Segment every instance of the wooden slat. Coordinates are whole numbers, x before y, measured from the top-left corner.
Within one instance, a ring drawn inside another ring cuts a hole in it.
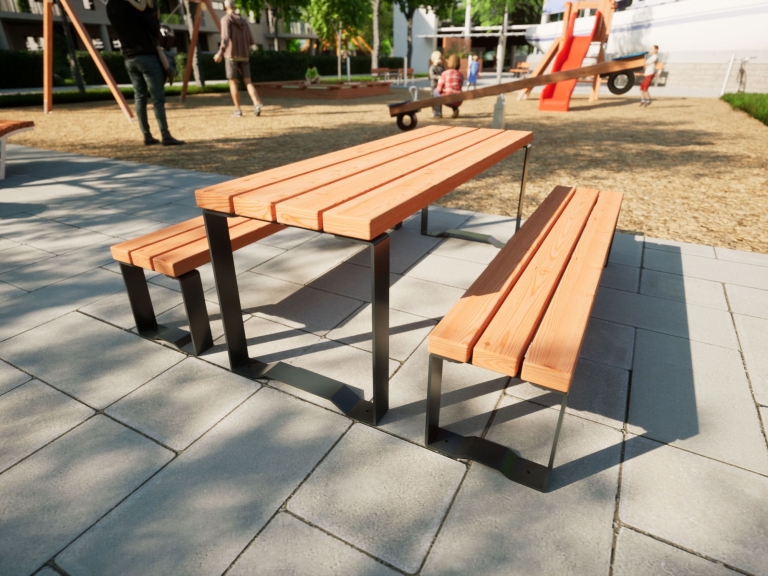
[[[472,364],[511,376],[517,376],[524,355],[543,316],[597,199],[597,190],[578,190],[519,279],[478,341],[473,351]]]
[[[171,251],[195,242],[206,237],[206,230],[204,225],[203,225],[163,240],[151,244],[131,252],[131,259],[133,264],[149,270],[153,270],[153,262],[154,258]],[[248,221],[246,218],[231,218],[227,220],[231,235],[234,228]]]
[[[131,253],[142,248],[150,245],[189,231],[204,226],[203,216],[200,216],[178,224],[173,225],[158,231],[147,234],[137,238],[120,243],[111,247],[111,252],[114,259],[118,261],[130,264],[134,263],[131,258]]]
[[[323,219],[323,231],[369,241],[387,230],[531,142],[533,137],[532,132],[500,131],[498,134],[464,151],[456,157],[447,158],[325,212]]]
[[[348,160],[310,173],[277,183],[237,196],[233,200],[234,212],[239,215],[274,221],[276,217],[275,212],[278,203],[303,194],[319,187],[339,182],[356,174],[362,173],[397,159],[405,157],[421,150],[434,148],[452,139],[477,130],[472,128],[456,127],[366,155]]]
[[[566,187],[556,187],[533,214],[486,268],[464,295],[432,331],[428,339],[429,352],[461,362],[468,362],[475,344],[535,254],[574,194],[575,189]]]
[[[4,121],[0,120],[0,137],[4,136],[11,133],[21,129],[34,127],[34,122],[30,121]]]
[[[568,392],[571,384],[602,272],[616,227],[622,199],[622,193],[602,191],[575,251],[527,353],[522,369],[521,379],[562,392]]]
[[[200,208],[213,210],[228,213],[234,213],[232,199],[241,194],[278,182],[285,180],[351,159],[368,154],[433,134],[445,130],[449,130],[449,126],[440,126],[436,125],[404,133],[298,162],[201,189],[195,192],[197,204]]]
[[[455,138],[434,147],[423,150],[337,182],[316,189],[278,204],[275,211],[277,221],[287,224],[321,231],[323,212],[407,175],[440,160],[451,156],[494,135],[485,131],[469,131],[459,138]]]
[[[152,261],[153,266],[156,271],[173,277],[179,276],[209,262],[210,255],[207,237],[156,257]],[[278,224],[249,220],[230,229],[230,234],[232,249],[234,251],[286,228]]]

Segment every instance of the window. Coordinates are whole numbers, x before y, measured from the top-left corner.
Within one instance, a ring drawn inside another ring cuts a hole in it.
[[[223,11],[225,10],[224,4],[223,2],[213,1],[212,6],[214,10]]]
[[[94,0],[82,0],[83,6],[85,10],[87,10],[91,11],[95,10],[95,5],[93,1]]]

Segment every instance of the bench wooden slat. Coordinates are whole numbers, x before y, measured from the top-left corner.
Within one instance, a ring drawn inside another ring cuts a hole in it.
[[[13,132],[21,129],[34,127],[34,121],[12,121],[0,120],[0,137],[2,137]]]
[[[181,223],[170,226],[161,230],[144,235],[112,246],[111,253],[115,260],[129,264],[134,264],[130,254],[142,248],[200,227],[204,226],[204,221],[202,216],[200,216]]]
[[[207,237],[201,239],[153,258],[152,262],[154,270],[172,277],[177,277],[209,262],[210,255]],[[234,251],[268,236],[284,228],[282,225],[258,221],[246,220],[246,221],[230,228],[230,234],[232,249]]]
[[[558,186],[548,196],[521,228],[496,256],[458,302],[431,332],[428,342],[429,352],[447,358],[461,362],[468,362],[476,343],[521,275],[573,196],[576,189]]]
[[[615,192],[601,191],[596,205],[548,309],[530,346],[522,367],[521,378],[561,392],[568,392],[570,387],[601,276],[618,218],[623,194]]]
[[[442,159],[446,158],[490,137],[488,133],[467,130],[463,134],[458,131],[451,131],[456,137],[432,148],[425,149],[335,183],[321,187],[278,204],[276,208],[276,218],[278,222],[321,231],[323,224],[323,212],[407,175]]]
[[[597,199],[598,193],[594,190],[577,189],[572,199],[513,288],[480,338],[473,351],[472,364],[511,376],[517,376],[524,355],[545,312]]]
[[[528,132],[479,129],[497,133],[488,139],[464,151],[459,157],[447,158],[325,212],[323,219],[324,231],[358,239],[371,240],[421,209],[531,142],[533,134]]]
[[[241,194],[348,160],[430,135],[441,131],[448,130],[449,126],[439,126],[435,125],[417,130],[403,133],[383,139],[323,155],[288,165],[268,170],[220,184],[204,188],[195,192],[197,204],[200,208],[213,210],[228,213],[234,213],[232,199]]]
[[[131,252],[131,259],[133,264],[149,270],[154,270],[153,265],[153,259],[167,252],[172,251],[206,237],[206,230],[204,224],[201,225],[185,232],[157,242],[148,245]],[[231,234],[233,228],[249,221],[245,218],[231,218],[227,221]]]
[[[296,197],[322,186],[337,183],[356,174],[362,173],[402,157],[406,157],[415,152],[436,147],[457,136],[477,130],[472,128],[452,128],[433,134],[329,166],[316,171],[267,186],[235,197],[233,203],[235,213],[263,220],[276,220],[276,205],[280,202]]]

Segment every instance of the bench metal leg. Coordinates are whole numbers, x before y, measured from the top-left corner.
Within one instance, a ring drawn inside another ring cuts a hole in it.
[[[506,446],[475,436],[463,436],[439,427],[440,400],[442,380],[442,366],[444,358],[430,354],[429,366],[425,434],[425,445],[448,456],[476,461],[499,471],[511,480],[542,492],[547,491],[555,458],[557,446],[567,403],[567,393],[563,396],[549,461],[547,466],[522,458]]]
[[[157,332],[158,327],[154,310],[149,292],[144,270],[142,268],[120,262],[119,263],[130,305],[134,318],[138,332],[144,336],[148,333]]]
[[[521,180],[518,208],[515,231],[517,232],[520,228],[521,223],[523,202],[525,195],[525,190],[527,182],[528,167],[530,152],[532,145],[530,144],[525,147],[525,152],[523,170]]]
[[[8,137],[4,136],[0,138],[0,180],[5,179],[6,152],[6,141]]]
[[[389,287],[390,265],[390,238],[386,233],[370,242],[371,260],[371,291],[372,313],[372,349],[374,424],[378,423],[388,410],[389,406],[389,374],[388,370],[389,356]]]
[[[213,346],[213,342],[209,318],[205,301],[202,283],[199,272],[195,269],[177,278],[181,290],[190,330],[191,338],[195,354],[199,355]]]

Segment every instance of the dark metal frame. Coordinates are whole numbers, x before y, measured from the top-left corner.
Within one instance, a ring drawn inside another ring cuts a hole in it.
[[[377,425],[389,408],[389,299],[390,243],[389,233],[385,233],[369,242],[341,236],[337,238],[370,246],[371,269],[373,396],[371,401],[364,400],[347,384],[304,369],[281,362],[267,364],[249,357],[236,276],[227,220],[234,215],[207,210],[203,213],[211,254],[211,259],[220,306],[231,369],[235,372],[250,378],[264,377],[280,381],[330,401],[346,415],[366,423]]]
[[[459,229],[449,229],[442,232],[433,232],[429,231],[428,218],[428,206],[421,210],[421,234],[434,237],[449,237],[478,242],[491,244],[501,249],[505,244],[492,236]],[[525,145],[525,154],[522,174],[521,178],[515,232],[519,230],[521,223],[523,203],[527,181],[529,156],[532,144]]]
[[[139,334],[148,338],[166,341],[180,348],[192,342],[196,356],[214,346],[200,275],[197,270],[193,270],[176,278],[178,280],[186,313],[190,328],[189,332],[176,328],[172,328],[158,324],[156,318],[143,268],[119,262],[130,305]]]
[[[542,492],[547,491],[554,463],[557,445],[567,403],[568,393],[562,393],[561,407],[556,428],[548,466],[543,465],[523,458],[505,446],[477,436],[463,436],[439,427],[439,419],[443,360],[453,361],[430,353],[428,380],[425,437],[425,445],[450,457],[472,460],[498,470],[511,480]]]

